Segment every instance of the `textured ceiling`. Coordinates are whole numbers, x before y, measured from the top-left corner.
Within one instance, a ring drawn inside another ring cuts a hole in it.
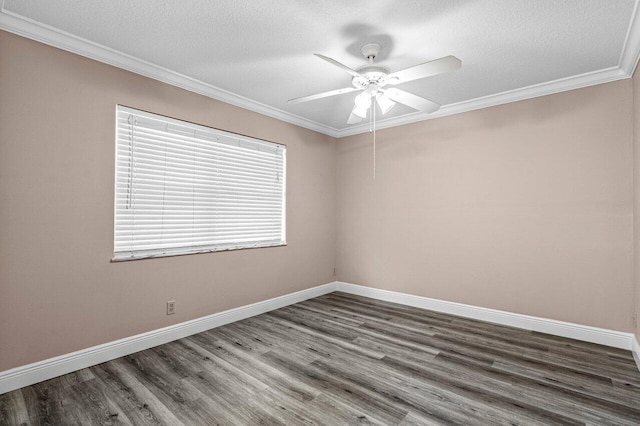
[[[109,0],[5,0],[4,10],[30,19],[272,107],[339,130],[346,128],[355,93],[294,105],[287,105],[288,99],[349,86],[351,76],[312,55],[319,52],[354,68],[366,64],[358,50],[365,42],[378,42],[384,48],[377,62],[394,71],[451,54],[463,60],[462,68],[454,72],[404,84],[398,87],[445,105],[452,104],[546,82],[618,66],[634,11],[635,0],[428,0],[420,1],[376,0],[263,1],[235,0]],[[412,113],[411,108],[396,106],[385,118]]]

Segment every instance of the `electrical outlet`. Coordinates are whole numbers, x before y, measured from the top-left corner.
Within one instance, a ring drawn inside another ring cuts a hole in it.
[[[173,301],[167,301],[167,315],[171,315],[175,314],[175,300],[171,300]]]
[[[334,267],[333,270],[333,276],[335,277],[337,274],[336,269],[338,269]]]

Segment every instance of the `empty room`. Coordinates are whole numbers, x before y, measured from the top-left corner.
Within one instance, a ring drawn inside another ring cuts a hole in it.
[[[209,1],[0,0],[0,425],[640,425],[640,71],[640,0]]]

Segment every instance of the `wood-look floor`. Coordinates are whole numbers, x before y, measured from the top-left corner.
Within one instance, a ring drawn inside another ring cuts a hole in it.
[[[5,394],[0,396],[0,424],[107,425],[118,424],[215,425],[264,425],[351,424],[416,425],[460,424],[465,425],[539,424],[640,425],[640,375],[628,351],[510,328],[336,292],[271,312]]]

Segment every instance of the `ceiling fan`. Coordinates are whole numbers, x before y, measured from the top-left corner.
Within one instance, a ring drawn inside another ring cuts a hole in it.
[[[349,124],[355,124],[366,118],[368,110],[373,107],[375,101],[380,108],[383,115],[387,113],[396,103],[404,104],[416,110],[431,113],[436,111],[441,107],[437,103],[391,86],[451,71],[460,68],[462,62],[454,56],[448,56],[427,62],[392,73],[387,67],[374,65],[374,60],[381,50],[381,46],[376,43],[369,43],[361,47],[362,54],[368,61],[368,65],[362,67],[355,70],[329,57],[315,53],[316,56],[344,70],[352,76],[351,87],[344,88],[289,100],[288,103],[295,104],[362,90],[355,98],[355,104],[347,122]]]

